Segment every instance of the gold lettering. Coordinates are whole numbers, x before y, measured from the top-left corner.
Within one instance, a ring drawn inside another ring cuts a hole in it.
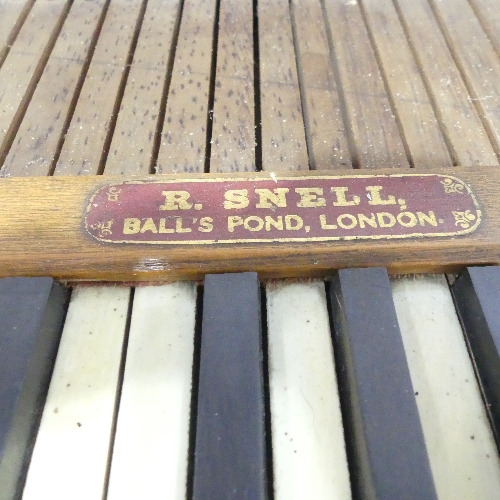
[[[249,203],[248,194],[248,190],[243,189],[241,190],[229,190],[224,193],[224,197],[226,201],[224,201],[224,209],[240,209],[248,207]]]
[[[383,186],[366,186],[366,191],[368,191],[369,203],[371,205],[393,205],[397,204],[395,196],[389,195],[387,199],[382,199],[381,195],[381,191],[383,188]]]
[[[413,213],[409,212],[402,212],[397,215],[397,220],[402,226],[407,227],[413,227],[418,224],[417,223],[417,218]],[[403,220],[403,218],[405,218],[408,220]]]
[[[249,231],[255,232],[259,231],[263,228],[264,224],[264,223],[263,219],[257,216],[248,216],[244,221],[244,228],[248,230]],[[250,222],[256,222],[256,224],[253,228],[250,224]]]
[[[268,189],[255,189],[255,193],[259,196],[259,202],[256,204],[256,208],[272,208],[274,204],[274,206],[284,208],[287,206],[286,201],[286,194],[290,190],[287,188],[277,188],[272,191]]]
[[[207,233],[212,231],[213,229],[213,219],[210,217],[202,217],[200,220],[200,227],[198,227],[198,231]]]
[[[426,222],[432,225],[433,226],[437,226],[437,222],[436,217],[433,211],[429,211],[429,215],[426,215],[425,213],[417,211],[417,215],[420,225],[424,226]]]
[[[390,228],[388,227],[393,227],[396,223],[396,219],[392,214],[385,212],[379,212],[381,213],[377,213],[377,218],[379,225],[379,227]]]
[[[355,216],[354,216],[350,214],[343,214],[337,217],[337,222],[340,227],[346,229],[351,229],[357,226],[358,222]],[[351,222],[345,224],[344,220],[347,219]]]
[[[265,227],[266,231],[270,231],[272,226],[277,229],[279,230],[283,230],[283,220],[282,216],[278,216],[276,221],[270,216],[266,216],[265,219]]]
[[[192,229],[190,228],[183,228],[182,225],[182,219],[181,217],[177,217],[175,221],[175,232],[178,233],[187,233],[192,231]]]
[[[162,191],[162,194],[165,198],[165,204],[159,207],[160,210],[186,210],[192,208],[193,205],[187,201],[190,198],[190,194],[186,191]]]
[[[124,221],[123,234],[136,234],[139,232],[140,228],[140,223],[141,223],[140,219],[136,218],[125,218]]]
[[[166,228],[165,223],[166,225],[166,219],[164,218],[160,218],[159,229],[159,233],[162,234],[174,233],[175,232],[174,229]]]
[[[337,201],[333,202],[333,206],[350,206],[359,205],[360,201],[360,196],[353,195],[351,202],[347,200],[346,195],[349,187],[332,187],[330,191],[336,194]]]
[[[333,224],[327,224],[326,217],[327,216],[323,214],[321,215],[320,216],[320,220],[321,228],[324,229],[330,230],[333,229],[337,229],[337,226]]]
[[[323,188],[295,188],[295,192],[301,196],[301,200],[297,203],[297,207],[319,207],[326,206],[326,200],[323,198],[318,198],[318,195],[323,195]]]
[[[145,231],[150,231],[154,233],[157,233],[158,231],[155,224],[152,219],[153,218],[148,218],[144,223],[141,228],[140,232],[143,233],[147,232]]]
[[[300,216],[294,215],[286,215],[285,218],[285,226],[287,230],[300,230],[303,226],[303,220]]]
[[[230,232],[234,232],[235,227],[243,225],[243,221],[242,217],[236,216],[230,216],[232,217],[228,217],[228,231]]]
[[[375,214],[371,213],[371,217],[367,217],[366,215],[362,214],[358,214],[358,216],[359,224],[361,228],[365,228],[365,222],[369,225],[374,228],[377,228],[377,222],[375,218]]]

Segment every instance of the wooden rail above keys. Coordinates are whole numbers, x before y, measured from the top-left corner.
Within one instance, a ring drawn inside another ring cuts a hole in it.
[[[429,169],[423,172],[394,170],[354,171],[333,175],[327,172],[289,173],[162,175],[143,177],[90,176],[84,177],[5,178],[0,180],[0,276],[32,276],[49,275],[60,280],[141,281],[167,281],[177,279],[198,279],[206,273],[256,271],[263,277],[293,277],[326,275],[337,268],[385,266],[392,273],[449,271],[468,265],[500,264],[500,219],[498,212],[500,171],[496,167],[457,168],[445,170]]]

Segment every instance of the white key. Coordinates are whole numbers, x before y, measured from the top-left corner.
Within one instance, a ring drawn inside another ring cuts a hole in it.
[[[441,276],[432,276],[392,279],[393,295],[414,389],[418,394],[416,398],[433,475],[439,500],[475,499],[488,500],[500,499],[500,464],[492,434],[463,337],[462,332],[445,278]]]
[[[351,498],[350,486],[337,386],[325,291],[323,282],[271,284],[267,286],[269,361],[275,500],[333,499],[346,500]]]
[[[33,453],[23,497],[24,499],[85,500],[102,499],[113,420],[130,291],[126,288],[112,287],[88,288],[80,287],[73,291],[41,423]]]
[[[186,481],[188,454],[189,424],[196,302],[196,286],[192,283],[174,283],[163,286],[137,288],[135,293],[123,384],[112,461],[107,500],[146,499],[184,500],[186,496]]]

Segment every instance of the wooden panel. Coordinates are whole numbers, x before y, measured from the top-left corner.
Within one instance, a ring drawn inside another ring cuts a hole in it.
[[[185,0],[183,7],[182,17],[173,70],[167,102],[165,121],[162,127],[161,143],[156,168],[156,173],[183,172],[203,172],[205,162],[209,95],[216,0]]]
[[[291,7],[298,67],[302,93],[302,104],[304,112],[304,120],[308,146],[310,169],[325,170],[335,168],[351,168],[351,163],[345,128],[342,115],[342,107],[333,69],[321,5],[318,0],[294,0]]]
[[[71,9],[38,84],[2,169],[3,175],[7,176],[48,175],[56,159],[59,144],[65,130],[66,120],[74,99],[74,95],[80,90],[82,72],[85,68],[89,50],[95,41],[105,9],[105,0],[76,0]]]
[[[343,96],[345,101],[349,120],[348,126],[351,131],[355,147],[353,154],[353,165],[359,168],[405,167],[409,166],[406,154],[386,91],[357,2],[353,1],[334,0],[325,3],[330,37],[333,43],[334,57],[339,70]]]
[[[194,474],[193,500],[214,498],[267,499],[266,488],[264,410],[263,391],[261,321],[259,285],[256,273],[206,275],[204,293],[200,369]]]
[[[99,171],[108,136],[108,132],[113,123],[116,101],[121,97],[119,91],[127,66],[131,46],[140,26],[142,18],[142,3],[135,0],[121,0],[110,3],[102,29],[68,130],[64,142],[54,174],[59,175],[73,175],[94,174]]]
[[[74,290],[69,308],[40,427],[35,446],[23,496],[25,500],[46,497],[56,500],[79,499],[85,500],[103,498],[108,453],[114,416],[116,395],[127,315],[129,290],[121,288],[81,288]]]
[[[274,496],[275,500],[302,500],[306,498],[347,500],[351,498],[351,492],[340,409],[324,283],[318,281],[293,283],[277,282],[269,283],[266,288],[269,350],[269,376],[272,424]]]
[[[392,283],[394,300],[425,438],[437,492],[440,500],[454,500],[458,498],[500,499],[500,461],[469,357],[447,284],[443,276],[399,278]]]
[[[260,104],[262,111],[262,169],[270,172],[307,169],[308,161],[307,150],[296,64],[289,5],[287,0],[262,0],[258,2],[260,71]]]
[[[452,48],[456,62],[465,78],[473,101],[481,115],[485,117],[485,125],[498,155],[500,151],[500,77],[500,60],[469,4],[466,0],[447,0],[439,2],[432,0],[431,4],[449,44]]]
[[[417,64],[414,60],[404,32],[392,2],[381,2],[377,0],[365,0],[361,3],[368,22],[370,34],[373,39],[386,82],[399,119],[404,136],[409,148],[412,165],[419,168],[424,168],[431,163],[437,166],[448,166],[452,163],[436,119],[433,108],[418,70]]]
[[[5,500],[17,498],[15,493],[23,484],[32,444],[39,421],[58,344],[64,316],[67,294],[64,289],[49,278],[7,278],[0,281],[0,470],[0,499]]]
[[[434,486],[402,340],[394,308],[389,280],[385,269],[341,269],[333,278],[331,296],[336,345],[341,350],[342,360],[339,369],[341,394],[347,403],[346,414],[346,441],[350,442],[355,462],[351,468],[353,485],[353,496],[368,499],[376,498],[393,499],[409,498],[436,499]]]
[[[0,3],[0,67],[10,48],[10,45],[15,38],[35,0],[18,1],[20,0],[2,0]]]
[[[123,382],[107,498],[121,500],[143,498],[186,499],[188,457],[188,440],[190,420],[191,384],[193,357],[196,299],[196,286],[191,283],[177,283],[158,287],[140,287],[135,291]]]
[[[211,146],[211,159],[210,172],[255,171],[255,165],[254,80],[253,26],[253,2],[249,0],[220,0],[220,15],[218,35],[217,60]]]
[[[454,163],[465,166],[472,165],[498,165],[498,161],[477,112],[448,47],[430,6],[427,1],[413,0],[397,0],[396,5],[425,81],[428,90],[435,104],[438,117],[448,142]]]
[[[31,11],[6,59],[0,70],[0,120],[2,124],[0,128],[0,160],[2,164],[18,126],[18,121],[22,116],[50,53],[53,44],[69,7],[69,2],[61,0],[38,0]]]
[[[155,0],[148,3],[123,97],[105,167],[105,174],[151,174],[151,165],[154,159],[158,123],[166,84],[168,85],[170,74],[169,61],[175,51],[176,33],[181,13],[181,5],[179,0]]]
[[[498,309],[500,302],[500,268],[490,266],[486,267],[470,267],[453,283],[452,290],[456,306],[467,337],[467,341],[472,353],[487,403],[487,408],[492,422],[497,444],[500,443],[500,319],[498,315]]]
[[[251,243],[170,245],[167,251],[164,245],[102,244],[88,236],[82,226],[82,216],[89,198],[96,188],[121,181],[122,177],[82,177],[78,179],[58,178],[4,179],[0,184],[0,196],[4,203],[0,207],[0,232],[2,239],[0,250],[0,274],[47,274],[66,279],[156,280],[160,279],[193,278],[197,279],[207,272],[256,270],[264,276],[275,277],[280,276],[327,275],[331,269],[349,266],[387,266],[391,272],[409,272],[456,269],[465,264],[500,263],[500,221],[497,216],[497,201],[500,195],[497,168],[479,168],[453,168],[450,173],[458,176],[471,187],[480,201],[483,215],[480,227],[470,234],[455,238],[437,237],[406,239],[361,239],[353,241],[314,241]],[[321,174],[309,173],[307,178],[312,179]],[[265,178],[270,174],[260,173],[256,177]],[[380,174],[388,174],[391,170],[379,170]],[[205,179],[213,178],[212,174],[203,174]],[[244,173],[231,175],[245,177]]]

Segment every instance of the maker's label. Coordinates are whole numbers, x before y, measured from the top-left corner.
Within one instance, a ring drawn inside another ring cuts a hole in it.
[[[84,224],[87,231],[99,241],[113,243],[182,244],[221,244],[280,241],[285,242],[436,237],[452,237],[473,232],[481,224],[481,212],[477,201],[469,186],[456,177],[438,174],[411,174],[298,177],[278,177],[273,174],[268,178],[240,179],[214,179],[171,181],[131,181],[102,187],[93,194],[86,208]]]

